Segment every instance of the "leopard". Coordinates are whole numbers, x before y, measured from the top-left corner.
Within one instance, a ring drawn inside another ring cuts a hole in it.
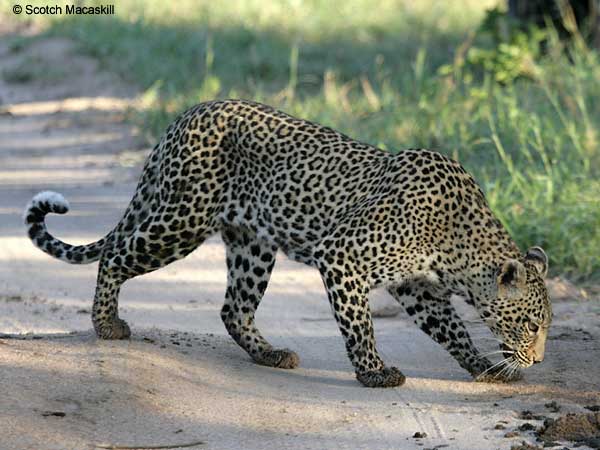
[[[299,365],[299,356],[291,349],[274,347],[263,337],[255,322],[255,314],[268,285],[278,250],[290,259],[318,269],[357,381],[368,387],[393,387],[403,385],[407,377],[396,367],[386,365],[377,351],[368,292],[380,287],[387,290],[419,328],[441,346],[477,381],[511,381],[520,377],[520,370],[542,361],[553,313],[545,281],[549,260],[543,248],[535,245],[522,253],[501,221],[494,215],[479,184],[458,162],[436,151],[418,148],[392,152],[355,140],[327,126],[300,119],[263,104],[245,100],[228,99],[203,102],[182,113],[168,127],[146,159],[135,192],[120,221],[101,240],[85,245],[70,245],[49,234],[44,218],[49,213],[65,214],[70,206],[62,195],[48,190],[33,197],[25,209],[24,222],[33,245],[55,258],[73,264],[99,263],[92,313],[93,328],[100,339],[130,339],[130,327],[118,314],[118,298],[121,286],[130,279],[156,270],[188,255],[210,237],[220,233],[226,249],[227,286],[220,316],[229,335],[257,364],[291,370]],[[499,344],[503,359],[495,363],[477,349],[452,297],[461,298],[471,305]]]

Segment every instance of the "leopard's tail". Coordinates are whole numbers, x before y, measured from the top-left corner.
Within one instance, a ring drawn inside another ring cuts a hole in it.
[[[49,191],[41,192],[34,196],[25,209],[23,217],[27,230],[28,234],[34,245],[46,253],[63,261],[73,264],[87,264],[98,260],[104,247],[107,238],[110,234],[95,242],[85,245],[70,245],[52,236],[47,230],[45,222],[45,216],[49,213],[65,214],[69,209],[69,205],[65,198],[60,194]]]

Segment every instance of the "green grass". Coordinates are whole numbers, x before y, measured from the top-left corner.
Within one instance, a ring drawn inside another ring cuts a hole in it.
[[[191,105],[211,98],[241,97],[266,102],[290,113],[331,126],[355,138],[394,151],[412,147],[429,147],[457,158],[475,175],[487,194],[490,204],[523,250],[531,245],[543,245],[550,257],[553,273],[563,273],[580,280],[600,280],[600,75],[599,55],[580,46],[569,60],[562,52],[550,52],[536,67],[534,80],[519,79],[503,85],[493,82],[493,75],[459,65],[484,14],[485,4],[473,0],[457,2],[392,0],[373,3],[367,0],[332,2],[322,0],[298,1],[234,0],[227,2],[181,0],[177,2],[133,1],[118,2],[115,17],[73,17],[45,18],[48,34],[73,37],[84,50],[143,89],[146,108],[133,116],[152,140],[157,138],[176,114]]]

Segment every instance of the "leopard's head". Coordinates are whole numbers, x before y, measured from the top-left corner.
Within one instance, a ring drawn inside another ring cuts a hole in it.
[[[490,305],[488,323],[494,335],[502,340],[501,348],[508,364],[525,368],[543,360],[548,330],[552,320],[552,308],[544,280],[547,273],[548,259],[544,251],[539,247],[531,247],[524,256],[518,259],[510,259],[504,262],[498,269],[496,278],[497,292],[497,300]]]

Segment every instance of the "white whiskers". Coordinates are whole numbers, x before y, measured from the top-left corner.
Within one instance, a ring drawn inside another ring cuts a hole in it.
[[[512,356],[510,356],[494,364],[487,369],[485,371],[478,375],[476,379],[480,379],[490,371],[497,367],[502,365],[504,364],[512,358]]]

